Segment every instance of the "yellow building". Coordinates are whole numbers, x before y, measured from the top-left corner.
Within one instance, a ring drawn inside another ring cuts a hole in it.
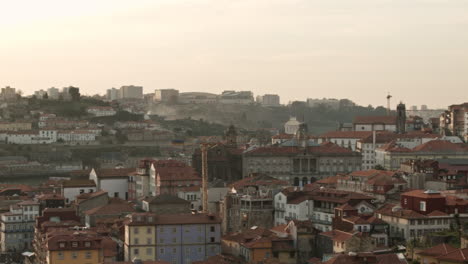
[[[63,234],[58,234],[51,237],[47,240],[45,249],[46,253],[46,264],[99,264],[104,262],[105,255],[106,250],[113,250],[114,245],[107,243],[110,248],[106,248],[104,241],[104,238],[94,233],[95,234],[84,232],[78,232],[70,234],[66,232]]]
[[[125,252],[124,254],[127,261],[133,260],[135,257],[144,261],[149,260],[153,261],[157,260],[155,249],[156,227],[151,215],[147,216],[147,221],[143,221],[139,222],[139,225],[125,225]]]

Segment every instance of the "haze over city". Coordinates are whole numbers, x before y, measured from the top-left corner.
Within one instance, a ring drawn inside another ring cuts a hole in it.
[[[241,1],[212,0],[192,1],[167,0],[155,1],[118,1],[114,0],[69,2],[54,0],[40,1],[1,1],[0,32],[2,39],[0,43],[0,86],[10,85],[30,95],[34,90],[72,85],[80,87],[83,94],[104,93],[106,89],[129,84],[142,85],[147,93],[155,89],[174,88],[183,91],[200,91],[218,93],[224,90],[250,90],[257,94],[274,93],[280,95],[282,102],[310,97],[348,98],[360,104],[385,105],[385,97],[388,91],[394,96],[394,103],[401,100],[410,105],[425,104],[435,108],[463,102],[460,96],[468,86],[468,2],[460,0],[429,0],[407,1],[366,0],[346,1],[322,0],[315,1],[297,0],[279,1],[275,0]],[[426,96],[439,91],[441,96]]]

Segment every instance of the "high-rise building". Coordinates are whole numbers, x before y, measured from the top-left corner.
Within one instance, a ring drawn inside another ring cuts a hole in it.
[[[142,86],[138,86],[131,85],[127,86],[122,86],[120,89],[120,98],[123,99],[142,99],[143,97],[143,88]]]
[[[257,102],[264,106],[279,106],[280,104],[280,99],[279,95],[273,94],[266,94],[262,96],[257,96]]]
[[[154,101],[174,103],[178,101],[179,93],[179,91],[175,89],[156,89],[154,95]]]
[[[48,99],[58,100],[60,96],[60,94],[59,89],[54,87],[52,87],[47,89]]]
[[[15,99],[17,95],[16,93],[16,89],[9,86],[5,86],[7,87],[1,89],[0,98],[4,100],[10,100]]]
[[[114,100],[120,99],[120,93],[119,89],[113,88],[109,89],[108,88],[106,95],[106,99],[113,101]]]

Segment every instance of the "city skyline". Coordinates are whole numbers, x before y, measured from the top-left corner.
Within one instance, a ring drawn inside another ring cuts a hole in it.
[[[9,40],[0,43],[0,71],[2,87],[9,85],[29,94],[36,90],[73,85],[81,88],[83,94],[103,93],[108,88],[131,84],[144,86],[146,93],[155,89],[174,88],[182,92],[193,91],[219,93],[225,90],[250,90],[257,94],[280,94],[282,103],[309,98],[348,98],[361,105],[386,105],[385,97],[389,91],[393,96],[392,106],[401,100],[408,105],[427,105],[433,108],[444,108],[454,102],[465,101],[460,96],[468,85],[468,37],[465,33],[468,28],[468,3],[464,1],[419,0],[415,1],[358,0],[351,3],[340,1],[214,1],[206,0],[194,2],[176,1],[139,1],[130,3],[126,1],[83,1],[71,4],[55,0],[39,2],[25,1],[29,8],[24,8],[25,3],[9,2],[2,6],[4,13],[0,19],[0,33]],[[427,97],[428,92],[449,91],[441,96]]]

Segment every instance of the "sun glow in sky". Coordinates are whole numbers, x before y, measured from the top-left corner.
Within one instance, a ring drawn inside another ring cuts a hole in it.
[[[321,97],[349,98],[361,104],[384,105],[387,92],[393,94],[395,103],[401,100],[410,105],[428,104],[433,107],[445,107],[449,104],[468,101],[468,0],[215,0],[86,0],[76,1],[54,0],[0,0],[0,86],[9,85],[29,94],[35,90],[72,85],[79,86],[84,94],[104,93],[106,89],[129,84],[142,85],[147,93],[162,88],[175,88],[183,91],[201,91],[218,93],[226,89],[251,90],[256,94],[275,93],[280,94],[283,104],[290,100]]]

